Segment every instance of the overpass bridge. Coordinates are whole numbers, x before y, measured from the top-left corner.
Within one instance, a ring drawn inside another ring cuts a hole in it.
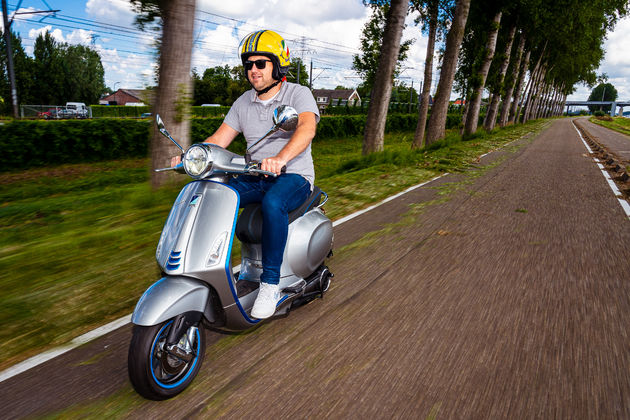
[[[565,105],[567,108],[567,114],[571,106],[586,106],[590,105],[595,106],[604,106],[611,105],[610,115],[614,117],[617,113],[616,111],[617,107],[621,108],[620,112],[622,115],[624,107],[630,106],[630,101],[567,101]]]

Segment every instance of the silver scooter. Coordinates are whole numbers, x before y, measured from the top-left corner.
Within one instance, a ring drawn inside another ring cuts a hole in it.
[[[183,160],[177,167],[159,169],[183,171],[195,179],[184,187],[175,201],[164,227],[156,251],[156,258],[164,277],[149,287],[139,300],[132,316],[133,332],[128,355],[128,371],[131,382],[138,393],[149,399],[160,400],[175,396],[190,384],[200,369],[206,348],[204,327],[226,331],[242,331],[254,326],[260,321],[249,315],[257,294],[262,270],[262,255],[261,248],[262,220],[260,204],[247,205],[238,218],[239,194],[227,184],[231,177],[245,174],[277,176],[260,169],[259,163],[215,145],[206,143],[194,144],[185,151],[168,133],[158,114],[156,120],[159,130],[183,151]],[[315,186],[313,192],[301,206],[289,214],[289,231],[283,258],[280,283],[281,297],[274,316],[287,314],[290,309],[323,295],[327,290],[333,275],[323,263],[332,253],[333,231],[331,222],[321,209],[329,197]],[[256,143],[279,130],[292,132],[297,125],[297,113],[292,107],[280,106],[273,112],[274,127]],[[241,242],[241,267],[231,268],[231,254],[235,234]]]

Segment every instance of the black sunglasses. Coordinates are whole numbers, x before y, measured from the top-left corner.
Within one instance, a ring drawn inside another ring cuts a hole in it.
[[[263,70],[266,66],[266,62],[271,62],[271,60],[265,59],[259,59],[254,61],[246,60],[244,63],[244,67],[246,71],[247,71],[251,70],[254,64],[256,65],[257,69]]]

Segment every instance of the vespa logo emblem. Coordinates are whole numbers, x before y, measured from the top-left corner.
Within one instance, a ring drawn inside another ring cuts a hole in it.
[[[189,204],[189,206],[196,206],[199,202],[201,198],[201,195],[194,195],[191,200]]]

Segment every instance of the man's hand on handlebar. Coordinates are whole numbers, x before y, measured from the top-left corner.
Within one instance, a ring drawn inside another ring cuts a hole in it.
[[[171,167],[175,167],[176,166],[180,163],[182,162],[182,160],[181,155],[178,155],[171,158]]]
[[[273,156],[275,157],[267,158],[263,159],[261,163],[261,170],[272,172],[278,175],[282,174],[283,168],[286,168],[287,161],[278,157],[279,156]]]

